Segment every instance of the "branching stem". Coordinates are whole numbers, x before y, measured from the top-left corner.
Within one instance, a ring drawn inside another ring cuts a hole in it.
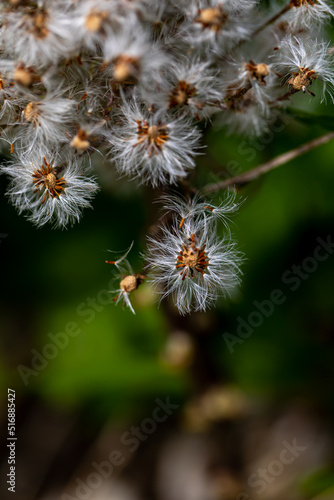
[[[233,101],[241,97],[247,93],[251,88],[252,86],[250,82],[249,84],[241,89],[240,89],[230,96],[224,99],[223,101],[224,103]]]

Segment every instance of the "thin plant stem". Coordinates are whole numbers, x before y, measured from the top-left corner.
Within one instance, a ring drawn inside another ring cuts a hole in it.
[[[308,152],[317,147],[327,143],[334,139],[334,132],[329,132],[292,150],[282,154],[263,164],[239,175],[235,176],[224,181],[208,185],[202,189],[202,193],[210,193],[215,192],[233,185],[236,186],[241,186],[248,183],[253,180],[270,171],[290,161],[299,156]]]

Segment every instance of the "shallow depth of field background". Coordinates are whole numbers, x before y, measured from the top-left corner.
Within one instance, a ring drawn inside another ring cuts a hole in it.
[[[2,301],[0,307],[1,348],[0,357],[1,424],[6,435],[6,402],[7,386],[17,391],[17,499],[60,499],[65,492],[74,497],[78,477],[84,482],[93,469],[92,463],[107,460],[111,450],[119,450],[127,460],[85,498],[95,499],[150,500],[256,500],[325,500],[334,499],[333,442],[334,310],[334,252],[303,280],[297,290],[282,281],[282,274],[312,257],[318,238],[334,240],[334,145],[333,141],[283,166],[239,191],[245,201],[231,227],[246,257],[242,286],[232,300],[221,300],[211,312],[181,318],[169,304],[157,306],[157,299],[145,284],[132,295],[136,316],[120,305],[105,304],[106,290],[115,270],[104,261],[112,258],[106,249],[122,251],[135,242],[129,258],[136,272],[140,272],[146,233],[160,215],[158,204],[151,204],[160,194],[133,182],[118,179],[112,167],[97,158],[102,189],[80,223],[65,231],[34,227],[1,197],[1,233],[8,235],[0,241]],[[225,134],[227,130],[216,128],[205,134],[206,152],[198,161],[198,171],[189,178],[198,187],[226,176],[226,166],[233,160],[237,174],[326,132],[334,123],[333,105],[319,105],[308,96],[295,95],[292,106],[317,115],[318,119],[289,119],[280,132],[254,141]],[[281,289],[287,299],[231,353],[222,335],[226,332],[235,335],[239,316],[245,321],[256,308],[252,302],[267,300],[274,289]],[[48,334],[63,332],[68,322],[77,322],[81,334],[69,339],[68,345],[25,385],[17,370],[19,363],[31,368],[32,348],[40,353],[50,341]],[[158,398],[163,401],[168,398],[180,407],[131,453],[119,440],[122,434],[152,416]],[[263,493],[249,483],[249,478],[278,458],[285,442],[295,441],[307,449],[276,476],[270,475]],[[193,347],[180,363],[166,348],[169,339],[178,332],[189,335]],[[86,300],[95,298],[98,309],[94,316],[77,314],[92,308]],[[0,469],[4,479],[7,470],[5,446]],[[5,192],[6,178],[0,178],[1,192]],[[208,390],[215,386],[216,396]]]

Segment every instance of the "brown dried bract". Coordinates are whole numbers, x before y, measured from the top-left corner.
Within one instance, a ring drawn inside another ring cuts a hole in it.
[[[190,98],[197,96],[197,89],[193,86],[185,81],[178,81],[178,84],[173,90],[170,95],[169,104],[170,109],[176,106],[187,105]]]
[[[101,31],[104,21],[108,18],[108,14],[107,12],[97,11],[92,10],[86,17],[85,22],[85,26],[88,31],[95,33]]]
[[[317,2],[317,0],[291,0],[290,3],[290,7],[296,7],[307,6],[309,5],[314,6]]]
[[[39,191],[44,188],[45,192],[44,196],[41,202],[43,205],[48,195],[49,199],[51,198],[55,198],[60,196],[65,189],[66,183],[64,177],[57,179],[57,172],[55,168],[50,166],[45,157],[43,157],[44,162],[39,169],[35,170],[34,174],[32,175],[33,179],[33,183],[36,185],[35,193]]]
[[[247,112],[248,108],[254,104],[254,98],[252,94],[248,91],[252,88],[250,83],[248,86],[240,88],[236,90],[234,86],[229,87],[227,90],[225,99],[224,104],[226,108],[234,111],[238,113],[243,113]]]
[[[26,14],[22,19],[22,21],[19,27],[21,28],[26,27],[27,31],[34,35],[38,39],[42,39],[46,38],[49,34],[48,24],[49,16],[46,11],[41,9],[37,9]]]
[[[253,60],[250,60],[248,64],[247,62],[245,65],[246,70],[249,72],[252,79],[256,79],[260,84],[265,85],[266,85],[265,77],[268,76],[269,72],[269,68],[267,64],[263,63],[255,64]]]
[[[195,241],[195,236],[193,233],[192,236],[188,238],[188,243],[182,246],[182,249],[177,257],[176,268],[183,268],[180,273],[183,281],[189,274],[192,279],[194,276],[194,269],[203,275],[204,275],[209,263],[207,254],[205,252],[205,245],[201,248],[197,247]]]

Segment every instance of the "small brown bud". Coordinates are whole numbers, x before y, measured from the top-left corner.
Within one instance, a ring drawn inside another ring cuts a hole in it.
[[[121,290],[124,290],[124,292],[129,293],[137,289],[138,285],[136,276],[132,275],[128,275],[130,276],[127,276],[121,280],[120,285]]]
[[[81,152],[85,151],[86,150],[91,146],[90,142],[87,138],[88,135],[84,130],[80,129],[77,134],[72,140],[70,144],[72,147]]]

